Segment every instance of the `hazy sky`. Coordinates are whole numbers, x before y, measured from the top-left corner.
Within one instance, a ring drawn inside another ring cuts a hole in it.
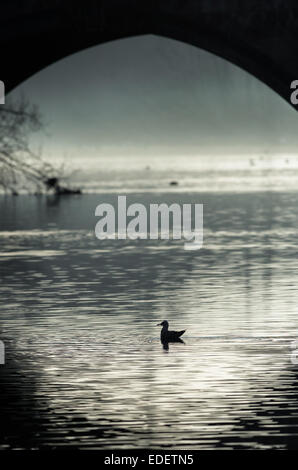
[[[43,140],[45,153],[75,156],[82,154],[97,155],[104,153],[134,152],[138,154],[154,152],[158,147],[167,151],[199,153],[208,148],[223,152],[232,148],[246,150],[255,149],[259,151],[296,150],[298,142],[298,128],[297,113],[281,98],[265,85],[247,73],[226,61],[198,48],[172,40],[155,36],[142,36],[112,42],[82,51],[53,64],[29,79],[13,92],[12,96],[17,95],[21,89],[28,98],[39,105],[47,125],[47,135]]]

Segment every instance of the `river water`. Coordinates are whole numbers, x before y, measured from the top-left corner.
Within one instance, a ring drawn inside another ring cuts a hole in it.
[[[200,251],[184,251],[183,240],[99,240],[93,235],[96,222],[95,207],[102,202],[117,203],[117,194],[125,192],[125,187],[110,187],[74,197],[34,196],[0,196],[1,221],[0,226],[0,338],[5,344],[5,365],[0,365],[1,387],[0,401],[1,407],[0,448],[52,449],[57,448],[254,449],[298,449],[298,369],[293,342],[298,336],[297,242],[298,238],[298,192],[291,173],[275,173],[268,187],[268,175],[242,173],[232,177],[230,173],[215,176],[211,185],[202,177],[196,188],[193,173],[191,183],[158,191],[156,177],[134,189],[133,184],[127,185],[128,203],[175,202],[204,203],[204,245]],[[173,329],[186,329],[183,343],[171,344],[165,350],[159,340],[160,329],[155,325],[166,318]]]

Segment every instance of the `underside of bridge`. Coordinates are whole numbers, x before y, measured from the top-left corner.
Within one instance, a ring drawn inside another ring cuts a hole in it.
[[[24,80],[45,67],[66,56],[94,45],[121,38],[146,34],[154,34],[182,41],[199,47],[226,59],[244,69],[261,80],[282,96],[290,104],[290,85],[293,80],[298,79],[298,0],[241,0],[148,0],[84,0],[84,2],[64,1],[25,1],[3,0],[1,4],[0,26],[1,72],[0,79],[4,81],[7,93]]]

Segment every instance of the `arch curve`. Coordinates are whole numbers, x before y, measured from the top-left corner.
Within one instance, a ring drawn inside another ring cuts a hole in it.
[[[215,2],[204,0],[188,0],[183,3],[177,0],[166,0],[159,2],[128,0],[104,0],[97,2],[90,0],[81,3],[68,0],[61,2],[37,2],[27,1],[21,10],[19,2],[13,1],[7,2],[2,5],[0,25],[0,42],[2,53],[2,78],[8,92],[26,79],[40,70],[62,58],[92,46],[118,39],[147,34],[153,34],[178,40],[196,46],[213,53],[244,69],[266,84],[290,103],[290,83],[298,77],[297,55],[298,49],[298,8],[294,0],[283,2],[279,0],[270,0],[263,2],[256,0],[248,0],[244,3],[236,0],[222,0]]]

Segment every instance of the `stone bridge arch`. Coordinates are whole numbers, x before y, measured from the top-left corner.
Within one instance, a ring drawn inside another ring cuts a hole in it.
[[[1,4],[0,26],[1,78],[5,84],[7,92],[38,71],[64,57],[89,47],[117,39],[147,34],[154,34],[174,39],[197,46],[228,60],[247,71],[262,81],[283,97],[290,104],[291,82],[298,78],[298,5],[296,0],[268,0],[264,3],[257,0],[218,0],[214,1],[206,0],[85,0],[81,3],[70,0],[48,2],[31,0],[25,2],[6,0]]]

